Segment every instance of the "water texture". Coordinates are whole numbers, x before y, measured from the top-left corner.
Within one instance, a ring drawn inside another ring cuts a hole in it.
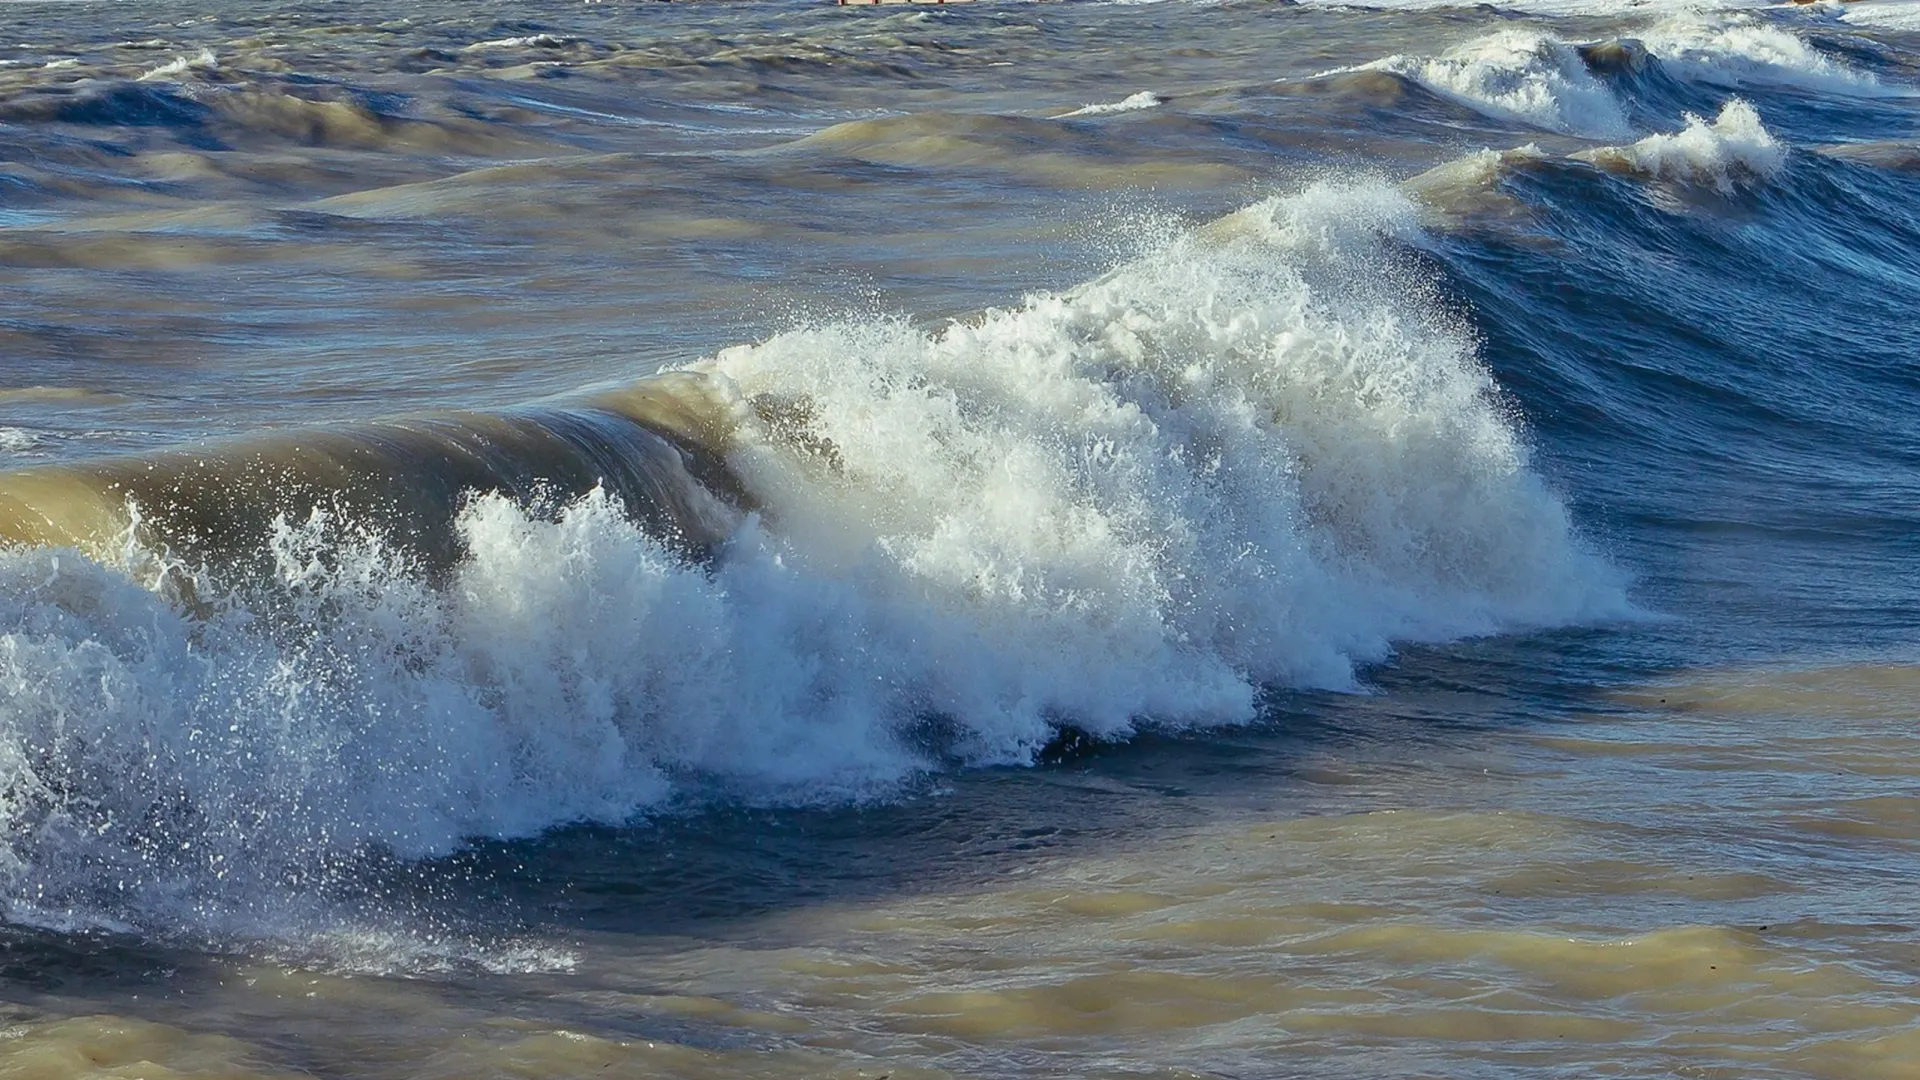
[[[835,7],[812,3],[163,3],[0,7],[0,932],[0,1076],[1584,1076],[1910,1077],[1920,1053],[1915,615],[1920,495],[1920,17],[1906,0],[1759,8],[1547,0],[1514,8],[1253,2]]]

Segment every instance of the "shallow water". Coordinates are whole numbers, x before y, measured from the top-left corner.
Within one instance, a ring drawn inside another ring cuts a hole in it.
[[[1920,1062],[1915,596],[1920,6],[1888,1],[1734,12],[1551,0],[1515,9],[1184,3],[841,8],[809,4],[7,4],[0,40],[0,467],[0,1076],[1581,1076],[1908,1077]]]

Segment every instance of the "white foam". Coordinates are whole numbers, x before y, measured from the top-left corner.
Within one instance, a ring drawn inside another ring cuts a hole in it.
[[[1920,30],[1920,3],[1915,0],[1876,0],[1872,3],[1840,3],[1834,0],[1818,5],[1828,15],[1853,24],[1895,30]]]
[[[1617,138],[1635,133],[1620,102],[1606,82],[1591,73],[1575,45],[1538,30],[1514,27],[1473,39],[1436,56],[1397,54],[1351,70],[1386,70],[1409,78],[1434,92],[1492,117],[1521,122],[1538,128],[1597,139]],[[1911,96],[1911,89],[1882,86],[1871,73],[1860,71],[1822,53],[1785,28],[1738,12],[1692,12],[1663,17],[1638,36],[1643,47],[1676,77],[1718,86],[1787,85],[1859,96]]]
[[[1649,176],[1688,184],[1705,185],[1730,195],[1740,185],[1775,177],[1786,167],[1787,149],[1765,129],[1756,111],[1742,99],[1732,99],[1711,123],[1694,114],[1687,114],[1683,131],[1671,134],[1655,134],[1625,147],[1603,148],[1577,155],[1601,164],[1626,168]]]
[[[1119,113],[1149,109],[1165,103],[1165,99],[1152,92],[1141,91],[1117,102],[1101,104],[1089,104],[1067,113],[1061,114],[1059,118],[1087,115],[1097,115]]]
[[[1459,102],[1495,118],[1516,121],[1546,130],[1599,138],[1617,137],[1631,131],[1627,118],[1609,88],[1589,71],[1575,46],[1533,29],[1506,28],[1455,47],[1438,56],[1394,55],[1363,66],[1360,70],[1387,70],[1411,79],[1437,94]]]
[[[1640,16],[1650,12],[1695,10],[1704,6],[1701,0],[1512,0],[1496,5],[1501,11],[1552,16]],[[1341,7],[1371,10],[1415,10],[1476,9],[1482,6],[1481,0],[1299,0],[1306,6]],[[1757,8],[1775,6],[1775,0],[1715,0],[1710,6],[1719,9]]]
[[[1828,92],[1871,93],[1882,89],[1875,77],[1825,55],[1783,27],[1744,14],[1692,13],[1660,20],[1639,35],[1644,45],[1674,74],[1687,79],[1735,88],[1756,85],[1797,85]]]
[[[1628,610],[1614,574],[1574,538],[1563,506],[1540,481],[1465,332],[1428,301],[1394,246],[1419,240],[1412,204],[1389,186],[1367,183],[1265,201],[1075,290],[935,330],[886,319],[817,326],[725,352],[700,366],[745,395],[784,404],[786,432],[748,440],[732,462],[763,508],[709,568],[684,565],[597,494],[542,522],[497,498],[479,498],[458,520],[469,557],[436,589],[381,544],[322,516],[277,530],[271,589],[233,596],[199,575],[200,617],[183,615],[153,587],[166,579],[137,548],[116,568],[50,550],[0,551],[0,888],[13,918],[86,917],[283,935],[296,898],[319,897],[369,849],[412,858],[448,852],[469,837],[520,837],[573,820],[613,822],[701,791],[757,802],[828,802],[885,794],[944,754],[975,764],[1027,762],[1063,720],[1100,734],[1247,722],[1262,684],[1347,688],[1397,641],[1434,640],[1617,616]]]
[[[203,49],[194,56],[180,56],[167,63],[149,70],[142,74],[137,81],[149,81],[174,78],[195,71],[214,70],[218,69],[218,61],[211,49]]]
[[[42,433],[18,427],[0,426],[0,454],[25,455],[39,448],[46,442],[46,438]]]
[[[512,48],[558,48],[576,40],[545,33],[531,35],[482,41],[473,43],[465,47],[465,51]]]

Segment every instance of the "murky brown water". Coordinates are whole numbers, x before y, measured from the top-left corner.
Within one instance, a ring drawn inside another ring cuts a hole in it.
[[[506,877],[555,924],[494,961],[558,970],[381,977],[95,941],[30,940],[13,944],[6,1075],[285,1076],[876,1076],[880,1075],[1273,1076],[1689,1075],[1907,1077],[1918,1053],[1920,953],[1908,897],[1917,838],[1910,668],[1836,668],[1772,674],[1732,671],[1679,675],[1582,712],[1515,728],[1472,718],[1485,698],[1397,693],[1338,706],[1309,732],[1126,748],[1039,773],[968,776],[901,806],[795,817],[672,822],[608,851],[580,837]],[[390,958],[392,941],[331,941],[347,962]],[[1439,729],[1408,698],[1456,718]]]

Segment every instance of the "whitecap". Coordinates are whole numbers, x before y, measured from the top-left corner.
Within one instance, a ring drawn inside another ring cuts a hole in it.
[[[1754,107],[1740,99],[1729,101],[1712,122],[1688,113],[1683,130],[1669,134],[1655,134],[1627,146],[1598,148],[1575,156],[1607,167],[1680,183],[1708,186],[1730,195],[1737,187],[1777,177],[1786,166],[1788,150],[1764,127]]]
[[[1833,0],[1819,6],[1829,15],[1855,25],[1905,31],[1920,30],[1920,4],[1911,0],[1883,0],[1870,4],[1849,3],[1843,4]]]
[[[1610,89],[1589,70],[1575,45],[1531,29],[1509,28],[1458,45],[1437,56],[1393,55],[1351,70],[1384,70],[1409,78],[1436,93],[1498,119],[1517,121],[1544,130],[1594,137],[1616,137],[1631,131],[1627,118]]]
[[[531,35],[489,40],[472,43],[465,47],[465,51],[516,48],[557,48],[572,43],[575,39],[544,33]]]
[[[1796,85],[1823,91],[1858,94],[1884,90],[1872,73],[1857,70],[1819,51],[1786,28],[1747,15],[1690,13],[1662,20],[1638,35],[1645,46],[1672,73],[1689,80],[1731,87],[1758,85]]]
[[[1149,109],[1164,104],[1167,99],[1148,91],[1142,91],[1131,95],[1121,101],[1101,104],[1088,104],[1078,109],[1062,114],[1058,118],[1119,113]]]
[[[149,70],[139,76],[138,81],[149,81],[172,78],[195,71],[216,70],[219,66],[216,56],[211,49],[203,49],[194,56],[180,56],[169,62]]]

